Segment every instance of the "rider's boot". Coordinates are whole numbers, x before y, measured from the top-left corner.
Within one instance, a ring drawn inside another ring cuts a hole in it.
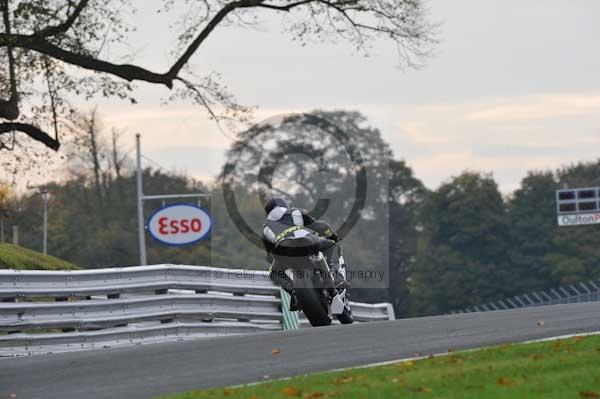
[[[290,301],[289,310],[292,311],[296,311],[300,310],[296,294],[292,284],[288,285],[282,285],[281,287],[290,297]]]
[[[290,303],[289,310],[293,312],[294,311],[296,311],[300,310],[296,294],[293,288],[290,294]]]
[[[285,271],[279,270],[273,270],[273,268],[270,268],[270,277],[273,282],[281,287],[285,291],[290,295],[290,311],[295,311],[299,310],[299,307],[292,280],[286,275]]]

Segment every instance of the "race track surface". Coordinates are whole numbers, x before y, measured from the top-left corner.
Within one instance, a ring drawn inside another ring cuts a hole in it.
[[[581,303],[514,310],[432,317],[281,332],[202,339],[178,342],[17,358],[0,359],[0,399],[11,398],[10,394],[16,394],[16,399],[105,399],[111,398],[146,399],[165,394],[202,388],[246,383],[319,371],[412,357],[417,353],[424,355],[511,342],[516,342],[579,333],[600,331],[600,303]],[[281,350],[278,354],[271,354],[274,348]]]

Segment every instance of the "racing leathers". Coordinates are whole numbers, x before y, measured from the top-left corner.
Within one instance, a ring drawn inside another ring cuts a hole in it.
[[[315,265],[315,269],[328,270],[327,260],[338,260],[339,247],[335,245],[338,238],[326,222],[317,220],[297,209],[277,206],[269,212],[263,227],[262,238],[267,255],[267,260],[271,262],[270,275],[273,282],[281,287],[291,295],[292,301],[291,309],[295,307],[295,298],[292,280],[284,273],[288,268],[293,270],[306,268],[307,258]]]

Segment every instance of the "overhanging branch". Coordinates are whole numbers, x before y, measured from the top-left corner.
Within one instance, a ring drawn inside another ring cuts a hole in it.
[[[4,123],[0,123],[0,135],[16,131],[25,133],[33,139],[42,143],[48,147],[54,150],[58,150],[60,146],[59,140],[58,141],[34,125],[23,123],[9,122]]]
[[[90,0],[81,0],[64,23],[54,26],[45,28],[38,32],[30,35],[11,34],[8,32],[0,35],[0,46],[20,48],[32,50],[85,69],[111,74],[129,81],[142,81],[159,84],[172,88],[174,80],[178,78],[181,71],[201,45],[218,25],[234,10],[244,8],[258,7],[281,11],[288,11],[293,8],[312,3],[318,3],[336,9],[356,27],[357,25],[346,13],[343,7],[356,4],[358,0],[340,0],[336,1],[320,0],[300,0],[284,5],[271,4],[264,2],[267,0],[238,0],[227,3],[218,11],[166,73],[157,73],[136,65],[126,64],[116,64],[96,58],[90,55],[70,51],[46,40],[46,37],[66,32],[76,21]]]
[[[111,74],[129,81],[137,80],[166,85],[167,87],[172,88],[173,80],[168,74],[159,74],[137,66],[128,64],[114,64],[106,61],[100,60],[88,55],[71,52],[44,40],[35,40],[33,41],[25,40],[16,44],[16,46],[30,49],[67,63],[98,72],[103,72]]]
[[[54,27],[47,28],[33,35],[0,34],[0,46],[10,46],[32,50],[49,56],[70,64],[94,71],[108,73],[129,81],[137,80],[166,85],[170,89],[181,70],[197,50],[202,43],[225,17],[235,9],[253,7],[260,4],[265,0],[240,0],[226,4],[211,20],[177,61],[172,66],[167,73],[157,73],[135,65],[125,64],[116,64],[98,59],[91,56],[67,50],[47,41],[43,38],[66,31],[75,21],[87,3],[87,0],[82,0],[66,22]]]

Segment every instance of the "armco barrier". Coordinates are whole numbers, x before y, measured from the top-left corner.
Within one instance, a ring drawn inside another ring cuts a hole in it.
[[[514,309],[539,306],[562,304],[585,302],[595,302],[600,301],[600,281],[588,281],[563,286],[524,294],[493,302],[473,306],[456,311],[451,312],[452,314]]]
[[[32,271],[0,270],[0,356],[11,356],[24,354],[106,347],[125,344],[156,342],[194,337],[254,333],[282,329],[284,322],[281,308],[280,289],[271,282],[267,273],[262,271],[225,269],[199,266],[155,265],[150,266],[72,271]],[[352,302],[356,321],[363,322],[394,319],[393,308],[388,304],[365,304]],[[301,314],[300,325],[307,325],[306,321]],[[299,323],[291,323],[293,329]]]

